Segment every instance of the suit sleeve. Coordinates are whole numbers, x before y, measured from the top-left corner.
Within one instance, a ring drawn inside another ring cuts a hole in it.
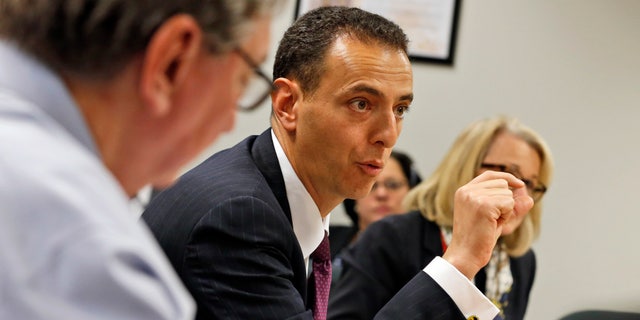
[[[419,228],[403,228],[404,224],[397,224],[388,219],[376,222],[369,226],[352,247],[343,254],[344,273],[331,292],[329,310],[329,319],[403,319],[465,319],[455,303],[439,285],[425,273],[421,271],[424,266],[418,247],[420,240],[418,233]]]
[[[373,319],[380,320],[404,319],[409,320],[427,319],[432,320],[461,319],[466,319],[454,302],[447,294],[430,276],[423,272],[419,272],[416,276],[399,291],[376,315]]]
[[[244,196],[227,200],[216,205],[195,225],[187,245],[183,266],[184,273],[183,277],[198,302],[198,318],[245,319],[312,319],[311,311],[306,309],[303,297],[294,284],[299,279],[295,275],[299,272],[304,275],[304,266],[293,258],[303,260],[291,226],[285,215],[263,201],[253,197]],[[295,270],[296,266],[303,270]]]
[[[400,243],[404,241],[392,227],[382,220],[381,222],[371,224],[352,246],[342,252],[341,261],[343,269],[341,276],[331,289],[328,313],[328,318],[332,320],[345,319],[353,320],[362,319],[371,319],[393,296],[397,291],[415,275],[416,271],[407,271],[404,257],[406,253],[402,248],[406,247]]]

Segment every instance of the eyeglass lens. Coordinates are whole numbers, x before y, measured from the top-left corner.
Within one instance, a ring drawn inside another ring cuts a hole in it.
[[[254,72],[246,86],[244,91],[238,102],[238,108],[242,111],[250,111],[255,109],[263,103],[267,99],[274,88],[272,81],[260,68],[260,67],[244,50],[239,47],[235,50],[242,59],[251,67]]]
[[[383,187],[389,191],[396,191],[405,186],[407,184],[403,182],[395,180],[386,180],[379,183],[380,182],[375,182],[372,187],[371,192],[375,191],[380,185],[385,186]]]
[[[262,104],[269,96],[272,90],[272,84],[256,74],[254,74],[251,78],[238,102],[238,106],[240,110],[245,111],[253,110]]]

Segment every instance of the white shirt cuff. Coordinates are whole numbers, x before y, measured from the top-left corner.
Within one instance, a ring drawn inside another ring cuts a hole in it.
[[[500,310],[470,281],[452,265],[441,257],[436,257],[422,270],[435,280],[452,299],[466,318],[475,316],[479,319],[494,319]]]

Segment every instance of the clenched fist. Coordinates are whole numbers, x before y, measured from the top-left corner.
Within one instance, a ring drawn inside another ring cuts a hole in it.
[[[453,231],[452,239],[443,257],[468,278],[472,279],[480,269],[488,263],[497,240],[501,234],[504,223],[513,217],[527,214],[534,204],[533,199],[528,194],[525,184],[520,180],[508,173],[491,171],[485,171],[456,191],[454,202]]]

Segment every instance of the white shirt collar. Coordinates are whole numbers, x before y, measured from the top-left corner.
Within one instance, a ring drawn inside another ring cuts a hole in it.
[[[323,219],[317,206],[312,198],[296,174],[283,149],[272,129],[271,134],[273,143],[284,180],[288,200],[291,211],[292,221],[294,232],[302,250],[306,262],[312,252],[318,247],[324,236],[324,232],[328,230],[330,214]]]
[[[151,200],[151,196],[153,191],[153,187],[148,184],[138,191],[137,195],[129,200],[129,207],[132,214],[136,219],[140,218],[144,210]]]

